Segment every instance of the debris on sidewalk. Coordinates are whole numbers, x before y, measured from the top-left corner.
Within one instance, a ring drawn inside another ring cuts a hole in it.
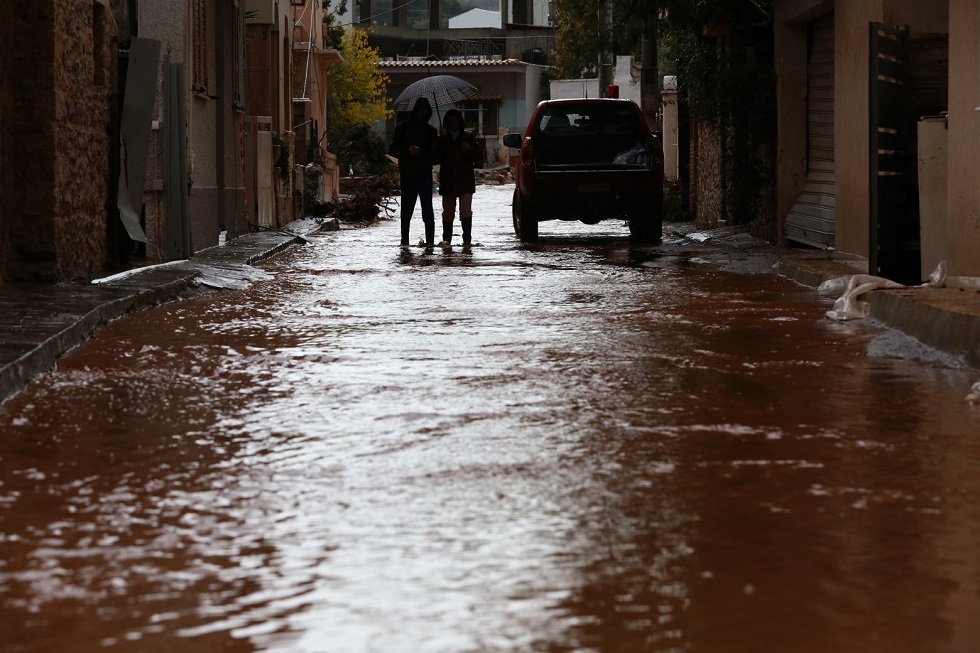
[[[331,223],[336,220],[351,223],[373,223],[381,219],[393,217],[394,211],[392,197],[398,193],[398,185],[395,177],[390,174],[382,174],[359,179],[354,183],[350,183],[350,192],[340,197],[336,202],[321,202],[310,208],[310,216],[318,222],[326,230],[335,230]]]
[[[818,288],[818,292],[831,294],[842,293],[835,303],[834,308],[826,313],[826,318],[837,321],[867,318],[871,312],[870,303],[858,300],[861,295],[876,289],[890,289],[907,288],[908,286],[877,276],[864,274],[838,276],[823,282]],[[931,288],[940,288],[945,286],[946,272],[946,265],[944,260],[937,267],[931,275],[929,281],[914,287]]]
[[[208,264],[191,261],[186,267],[197,270],[199,274],[194,280],[195,284],[217,289],[243,290],[249,288],[254,282],[268,280],[273,278],[271,274],[263,270],[244,263],[236,263]]]
[[[969,394],[965,398],[968,402],[972,404],[976,404],[980,405],[980,380],[972,385]]]
[[[860,296],[872,290],[883,288],[904,288],[904,285],[884,278],[871,275],[859,274],[861,275],[853,275],[848,278],[842,277],[825,282],[817,289],[823,292],[839,287],[842,281],[846,284],[843,294],[836,301],[832,310],[826,312],[826,317],[831,320],[840,321],[867,318],[871,312],[870,304],[859,300]]]
[[[502,167],[483,169],[477,169],[475,172],[477,184],[488,185],[502,185],[510,183],[514,183],[513,171],[509,167],[503,166]]]

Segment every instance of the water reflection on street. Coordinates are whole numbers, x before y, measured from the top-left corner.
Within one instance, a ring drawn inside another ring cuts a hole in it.
[[[207,651],[441,652],[506,651],[907,652],[980,650],[980,412],[963,400],[978,373],[954,366],[866,354],[881,336],[874,324],[826,322],[828,300],[777,276],[738,276],[695,262],[682,244],[631,246],[625,226],[546,223],[540,244],[521,246],[510,233],[510,187],[479,189],[472,250],[399,250],[397,222],[321,235],[261,265],[275,280],[165,305],[108,325],[0,411],[0,651],[164,650]]]

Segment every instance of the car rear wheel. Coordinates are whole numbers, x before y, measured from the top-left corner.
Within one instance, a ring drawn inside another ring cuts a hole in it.
[[[662,200],[661,198],[659,205],[654,207],[650,214],[644,218],[634,218],[629,220],[629,229],[632,237],[637,240],[656,243],[661,242],[662,238],[663,221]]]
[[[656,225],[647,220],[639,219],[633,219],[629,220],[629,228],[632,239],[644,242],[651,241],[660,241],[661,235],[657,230]]]
[[[518,191],[515,190],[513,199],[512,212],[515,235],[523,242],[535,242],[538,238],[538,222],[532,211],[527,207],[527,202],[522,200]]]

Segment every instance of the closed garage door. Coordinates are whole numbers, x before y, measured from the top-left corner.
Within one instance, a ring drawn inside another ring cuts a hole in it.
[[[835,243],[835,230],[836,212],[834,154],[834,17],[830,14],[810,24],[807,81],[807,173],[803,190],[784,222],[784,234],[787,239],[816,247],[832,249]]]

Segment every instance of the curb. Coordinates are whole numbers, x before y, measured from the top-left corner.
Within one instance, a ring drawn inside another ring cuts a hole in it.
[[[962,360],[971,367],[980,369],[980,293],[964,289],[911,287],[902,289],[875,290],[862,296],[870,305],[872,318],[919,341],[928,347]],[[823,258],[809,258],[780,262],[777,270],[779,274],[805,286],[816,288],[825,281],[842,276],[867,273],[867,263],[859,259]]]
[[[935,349],[962,359],[972,367],[980,369],[980,299],[976,292],[954,289],[904,289],[872,292],[866,298],[870,305],[872,317],[898,330]],[[969,307],[964,305],[964,300],[973,305]]]
[[[789,261],[785,260],[779,261],[777,273],[805,286],[816,288],[825,281],[843,276],[867,273],[867,262],[855,259],[827,258],[802,258]]]

